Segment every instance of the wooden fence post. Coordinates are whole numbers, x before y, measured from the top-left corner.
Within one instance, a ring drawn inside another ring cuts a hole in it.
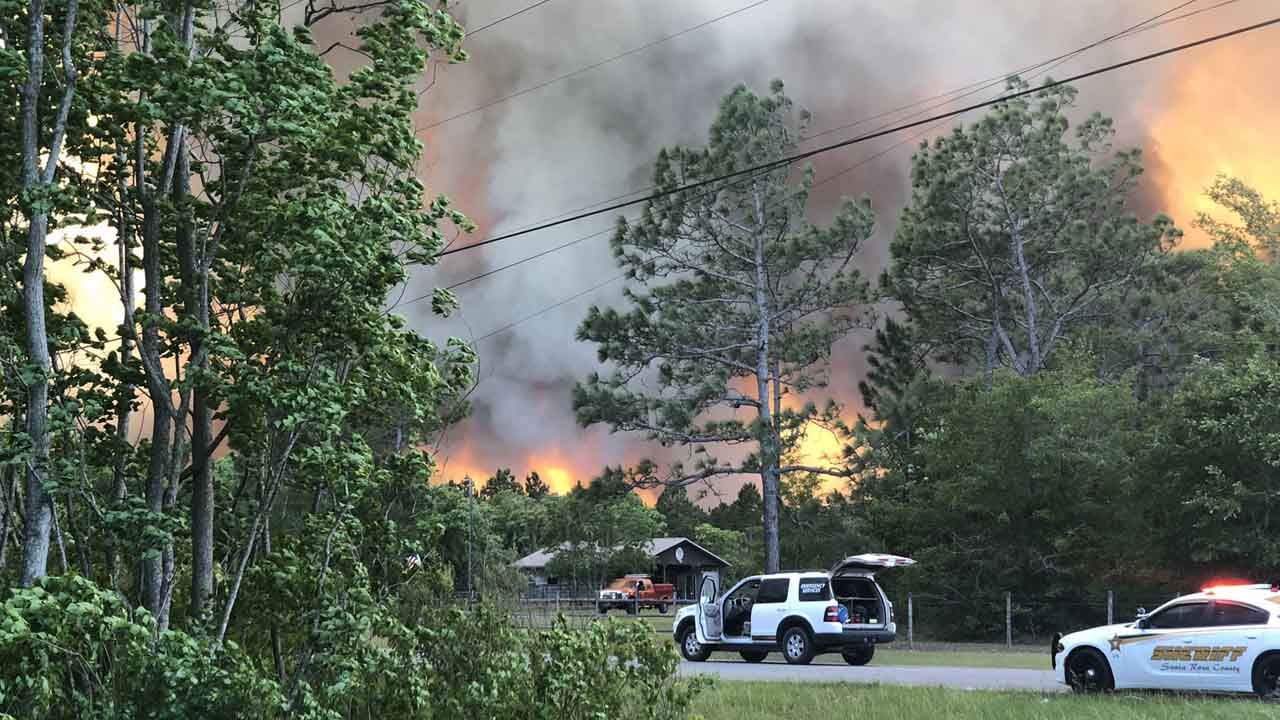
[[[1007,591],[1006,596],[1006,645],[1011,648],[1013,644],[1012,639],[1012,614],[1011,593]]]
[[[911,593],[908,593],[907,600],[907,629],[909,649],[914,649],[913,618],[913,597]]]

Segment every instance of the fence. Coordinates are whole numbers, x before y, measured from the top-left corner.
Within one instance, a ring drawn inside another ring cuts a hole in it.
[[[1042,646],[1056,632],[1068,632],[1098,625],[1126,622],[1134,618],[1139,608],[1153,610],[1177,595],[1156,596],[1107,591],[1098,595],[1071,599],[1002,593],[986,595],[980,600],[923,594],[904,593],[897,597],[891,593],[899,647],[913,648],[938,643],[972,643],[1013,647]],[[595,595],[573,597],[554,595],[550,597],[520,596],[510,607],[513,622],[524,627],[535,629],[550,627],[561,615],[572,626],[582,626],[606,616],[598,612]],[[627,614],[649,625],[656,634],[670,635],[675,612],[695,601],[677,600],[662,613],[652,608],[638,609]],[[623,611],[613,610],[609,615],[619,615]]]

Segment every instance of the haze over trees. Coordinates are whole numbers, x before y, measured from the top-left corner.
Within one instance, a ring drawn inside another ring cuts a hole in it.
[[[687,447],[692,459],[661,470],[647,463],[636,470],[641,484],[684,485],[729,476],[756,475],[762,485],[765,568],[775,572],[780,566],[778,519],[781,478],[799,473],[840,474],[841,468],[806,465],[792,453],[812,424],[838,419],[839,409],[783,401],[823,386],[832,344],[866,319],[867,285],[853,260],[873,230],[874,218],[868,204],[845,200],[828,227],[817,227],[805,218],[812,173],[808,168],[794,179],[789,165],[776,162],[793,151],[806,115],[796,112],[777,81],[766,96],[757,96],[745,87],[735,88],[722,102],[705,148],[664,148],[656,160],[654,183],[659,193],[692,183],[708,183],[696,191],[674,192],[648,203],[638,222],[621,221],[613,241],[614,254],[629,279],[627,310],[591,308],[578,330],[578,339],[597,344],[600,361],[612,368],[605,374],[594,373],[574,388],[574,406],[581,425],[606,424],[616,431],[641,433],[662,445]]]

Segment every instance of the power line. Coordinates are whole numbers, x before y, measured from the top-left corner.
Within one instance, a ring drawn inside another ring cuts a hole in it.
[[[604,287],[625,277],[627,273],[620,273],[582,291],[543,308],[535,312],[494,330],[473,340],[475,344],[497,335],[508,331],[522,324],[545,314]]]
[[[552,0],[540,0],[519,10],[485,24],[478,28],[467,31],[466,36],[473,36],[504,22],[525,13],[537,8],[551,1]]]
[[[770,171],[810,157],[968,113],[978,109],[1107,73],[1267,27],[1280,23],[1280,17],[1271,19],[1143,55],[1033,87],[1017,91],[910,122],[868,133],[744,169],[609,205],[595,210],[575,214],[564,218],[535,225],[465,246],[440,252],[436,258],[481,247],[602,214],[747,175]]]
[[[807,142],[843,130],[853,128],[868,122],[890,116],[923,104],[939,100],[943,102],[925,107],[926,111],[972,95],[1004,82],[1012,75],[1021,75],[1039,70],[1054,63],[1061,64],[1088,51],[1123,37],[1156,28],[1167,23],[1238,1],[1228,0],[1213,7],[1193,12],[1155,24],[1159,20],[1200,0],[1184,0],[1180,4],[1122,30],[1073,50],[1034,64],[972,83],[952,91],[942,93],[848,123],[830,128],[806,137],[802,142]]]
[[[1167,10],[1099,40],[1041,62],[1015,70],[1011,74],[1020,74],[1036,69],[1040,75],[1046,75],[1054,69],[1085,52],[1116,39],[1157,27],[1233,3],[1240,0],[1224,0],[1214,5],[1156,22],[1198,1],[1188,0]],[[614,228],[606,228],[456,282],[445,288],[451,290],[472,283],[610,232]],[[964,92],[941,104],[944,105],[977,93],[1002,81],[987,80],[968,84],[958,89],[910,104],[805,138],[803,142],[839,129],[851,127],[869,120],[887,116],[926,102]],[[899,147],[922,137],[944,124],[944,119],[886,147],[829,176],[815,182],[813,188],[825,185],[886,155]],[[648,187],[605,199],[553,217],[559,217],[653,189]],[[409,305],[428,298],[433,295],[429,293],[396,304]],[[900,119],[916,117],[935,106],[930,106]],[[997,77],[1007,78],[1008,74]],[[887,124],[875,129],[883,129]]]
[[[1175,6],[1129,27],[1081,47],[1035,64],[1018,68],[984,80],[976,81],[947,92],[941,93],[810,135],[799,140],[801,145],[839,130],[852,128],[871,121],[891,116],[914,107],[945,98],[943,102],[930,105],[921,111],[944,106],[993,86],[1001,84],[1011,75],[1022,75],[1056,62],[1050,70],[1089,50],[1120,38],[1147,31],[1240,1],[1236,0],[1223,0],[1214,5],[1166,19],[1166,16],[1201,0],[1186,0]],[[528,227],[586,210],[634,195],[654,190],[655,186],[647,185],[541,219],[523,227]],[[913,113],[902,118],[916,117],[920,113]]]
[[[616,61],[644,51],[661,44],[698,30],[720,21],[762,5],[771,0],[757,0],[745,6],[702,22],[661,38],[543,82],[530,86],[464,111],[455,114],[419,129],[418,134],[461,118],[480,112],[489,108],[560,82],[586,73]]]

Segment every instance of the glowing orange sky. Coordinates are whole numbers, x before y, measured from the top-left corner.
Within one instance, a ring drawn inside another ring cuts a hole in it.
[[[1193,61],[1179,63],[1176,82],[1170,83],[1165,106],[1150,114],[1148,125],[1151,140],[1147,155],[1154,160],[1148,178],[1161,189],[1165,209],[1187,233],[1182,248],[1203,247],[1208,239],[1191,228],[1196,212],[1214,212],[1213,204],[1203,193],[1218,172],[1236,176],[1271,198],[1280,198],[1280,136],[1276,131],[1276,91],[1271,71],[1280,52],[1267,48],[1262,58],[1245,46],[1228,44],[1199,49]]]

